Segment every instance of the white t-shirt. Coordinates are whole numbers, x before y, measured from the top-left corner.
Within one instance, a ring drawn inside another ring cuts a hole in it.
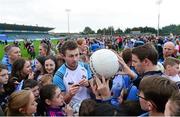
[[[81,65],[77,65],[79,66],[74,71],[67,68],[63,80],[67,91],[69,91],[70,85],[67,83],[71,82],[70,83],[74,82],[72,83],[76,84],[80,84],[78,83],[82,80],[83,76],[83,75],[87,77],[85,78],[89,77],[87,75],[87,70],[83,67]],[[78,101],[77,100],[81,101],[85,99],[90,98],[89,92],[87,88],[83,86],[80,86],[80,88],[76,95],[74,97],[73,95],[72,101],[74,100]]]

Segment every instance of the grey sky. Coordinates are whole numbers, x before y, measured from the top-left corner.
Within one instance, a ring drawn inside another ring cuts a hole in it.
[[[132,28],[133,27],[145,26],[149,26],[157,28],[158,5],[156,4],[157,0],[0,0],[0,23],[11,23],[31,25],[47,26],[56,28],[53,32],[67,32],[68,29],[67,24],[67,13],[64,9],[71,9],[70,14],[70,32],[78,32],[83,31],[84,27],[87,26],[91,27],[94,30],[110,26],[114,26],[116,30],[118,27],[124,30],[128,27]],[[160,27],[162,27],[171,24],[180,24],[180,16],[178,11],[180,11],[180,0],[164,0],[160,6],[160,14],[161,12],[160,20]]]

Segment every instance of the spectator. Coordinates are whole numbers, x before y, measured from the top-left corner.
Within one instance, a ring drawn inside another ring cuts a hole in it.
[[[58,87],[52,84],[48,84],[50,85],[45,85],[45,86],[41,88],[40,92],[41,104],[42,114],[44,114],[43,110],[44,111],[45,111],[46,114],[43,116],[63,116],[65,115],[72,116],[72,112],[69,110],[65,112],[63,111],[62,107],[64,104],[63,95],[62,97],[61,91]]]
[[[1,106],[2,110],[5,110],[6,105],[7,101],[7,98],[8,96],[5,90],[4,85],[6,85],[7,84],[9,79],[7,67],[5,65],[1,64],[0,65],[0,108]]]
[[[136,72],[137,71],[140,76],[136,79],[134,79],[134,86],[135,84],[138,88],[139,86],[139,84],[142,78],[146,76],[158,75],[162,75],[163,73],[161,71],[157,71],[157,67],[158,55],[157,51],[153,45],[149,43],[146,44],[142,46],[139,46],[135,48],[133,48],[132,53],[132,64],[135,68]]]
[[[41,43],[39,47],[39,54],[42,56],[46,56],[50,55],[50,49],[49,45],[48,45],[45,43]]]
[[[55,57],[51,55],[49,57],[48,55],[45,59],[44,63],[45,75],[47,73],[53,75],[54,75],[54,74],[57,70],[57,62],[56,57]]]
[[[7,48],[7,53],[8,57],[7,61],[2,61],[2,63],[6,65],[8,68],[9,75],[11,73],[12,69],[12,65],[17,59],[21,57],[21,55],[20,48],[13,45],[12,44],[9,48],[8,50]]]
[[[33,63],[35,64],[34,67],[35,65],[34,73],[35,71],[34,79],[38,81],[44,73],[45,72],[44,67],[44,63],[46,58],[43,56],[37,56]]]
[[[29,88],[32,92],[34,94],[36,101],[39,97],[39,89],[38,82],[36,80],[30,79],[28,79],[24,81],[22,88],[23,89]]]
[[[180,114],[180,92],[176,93],[178,92],[172,94],[174,95],[171,96],[166,104],[165,109],[164,115],[167,116],[179,116]]]
[[[90,116],[90,112],[91,114],[94,109],[97,103],[95,103],[97,102],[91,99],[86,99],[82,101],[79,112],[79,116]]]
[[[175,82],[179,82],[180,81],[179,72],[179,68],[180,60],[172,57],[167,57],[164,62],[165,72],[165,73],[170,79],[171,80]]]
[[[165,43],[163,47],[163,59],[159,61],[162,62],[168,57],[176,57],[175,52],[175,44],[173,42],[169,41]]]
[[[90,111],[90,116],[120,116],[120,114],[117,109],[116,109],[111,105],[107,103],[97,103],[99,104],[95,105],[95,107],[91,113]]]
[[[10,78],[10,80],[13,80],[15,78],[19,84],[17,85],[19,86],[15,87],[14,86],[15,90],[21,90],[22,88],[22,87],[24,80],[29,79],[34,79],[34,73],[32,71],[31,67],[30,62],[21,58],[19,59],[17,59],[13,64],[12,70]]]
[[[22,91],[18,91],[11,94],[9,98],[7,111],[6,114],[8,116],[34,116],[32,115],[36,112],[37,104],[35,100],[35,98],[33,94],[30,90],[20,90]]]
[[[52,80],[53,76],[49,74],[45,74],[43,75],[42,75],[41,79],[39,81],[40,86],[42,87],[48,84],[52,84]]]
[[[78,38],[80,39],[77,39],[77,42],[79,50],[80,55],[84,53],[83,52],[85,48],[86,44],[86,40],[82,38]]]
[[[178,88],[176,84],[172,81],[166,78],[167,77],[155,76],[148,76],[150,77],[143,78],[141,82],[140,83],[139,89],[140,91],[138,96],[140,101],[141,108],[146,111],[148,111],[149,112],[144,115],[155,116],[162,116],[164,115],[165,105],[166,104],[168,100],[171,96],[173,92],[178,92]]]

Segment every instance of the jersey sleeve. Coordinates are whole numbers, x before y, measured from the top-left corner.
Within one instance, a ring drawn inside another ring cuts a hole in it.
[[[61,69],[58,69],[53,78],[53,84],[57,85],[61,90],[63,92],[67,91],[66,90],[65,83],[64,85],[63,79],[64,75],[61,71]]]
[[[84,67],[85,67],[87,71],[88,79],[89,81],[92,77],[92,74],[89,64],[85,63],[84,62]]]

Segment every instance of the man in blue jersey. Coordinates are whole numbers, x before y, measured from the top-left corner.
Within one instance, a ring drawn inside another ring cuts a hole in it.
[[[74,41],[66,41],[62,46],[61,48],[61,52],[65,61],[65,63],[58,69],[53,78],[53,83],[58,86],[61,90],[63,94],[65,102],[70,104],[73,108],[74,106],[72,105],[78,104],[85,99],[90,98],[88,87],[90,87],[90,85],[89,81],[90,81],[92,76],[91,73],[90,69],[88,65],[79,61],[79,52],[77,43]]]

